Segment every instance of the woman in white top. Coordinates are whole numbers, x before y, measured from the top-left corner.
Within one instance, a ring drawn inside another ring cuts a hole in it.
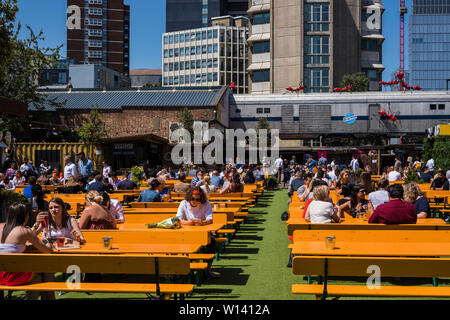
[[[5,177],[4,178],[0,183],[0,185],[2,185],[4,186],[6,190],[13,191],[15,190],[15,185],[12,180],[9,179],[11,178]]]
[[[211,206],[204,191],[199,187],[194,187],[189,190],[186,194],[185,199],[180,204],[176,216],[181,220],[181,224],[186,225],[205,225],[213,223],[213,214]]]
[[[339,208],[335,206],[329,202],[329,189],[326,185],[321,185],[314,188],[313,195],[313,201],[309,205],[307,211],[305,215],[305,220],[312,223],[324,223],[339,222],[340,220],[339,216],[340,216]]]
[[[51,253],[51,243],[41,241],[33,230],[26,226],[30,216],[30,207],[22,203],[14,203],[8,208],[6,222],[0,224],[0,253],[21,253],[25,251],[27,242],[31,243],[35,248],[44,253]],[[51,276],[46,274],[27,272],[0,272],[0,285],[10,285],[14,286],[28,284],[31,280],[38,281],[51,281]],[[54,292],[46,292],[41,294],[43,299],[54,299]],[[38,292],[27,292],[28,299],[37,299],[40,293]]]
[[[105,159],[102,163],[103,167],[103,173],[102,171],[103,177],[108,178],[109,178],[109,176],[112,171],[112,170],[107,161]]]
[[[12,180],[15,186],[20,186],[25,184],[26,180],[26,179],[23,175],[21,171],[16,171],[16,175],[15,176]]]

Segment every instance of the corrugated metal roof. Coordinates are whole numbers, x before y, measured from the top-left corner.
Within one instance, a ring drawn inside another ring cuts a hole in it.
[[[51,99],[56,98],[57,102],[67,101],[63,109],[90,109],[92,105],[98,105],[98,109],[109,110],[121,109],[128,106],[145,107],[203,107],[214,106],[224,93],[224,88],[216,87],[210,89],[205,88],[201,89],[194,88],[172,89],[174,88],[166,89],[166,88],[155,90],[137,90],[97,91],[86,90],[60,91],[56,90],[50,91],[41,90],[40,93],[46,95]],[[54,111],[57,109],[50,105],[45,105],[45,111]],[[28,110],[35,110],[30,104]]]

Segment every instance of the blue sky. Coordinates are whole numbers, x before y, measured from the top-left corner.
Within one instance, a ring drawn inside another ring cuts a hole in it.
[[[130,7],[130,21],[131,25],[130,36],[130,69],[145,68],[161,68],[161,35],[165,30],[165,0],[124,0]],[[46,38],[42,43],[42,47],[47,46],[54,47],[63,44],[62,55],[66,54],[66,13],[67,0],[18,0],[19,8],[17,19],[23,25],[29,25],[35,33],[42,29]],[[386,9],[383,15],[383,34],[386,39],[383,46],[383,63],[387,69],[383,72],[383,80],[388,81],[391,73],[399,67],[399,9],[397,0],[384,0],[383,5]],[[405,53],[405,67],[408,68],[408,24],[406,24],[405,31],[406,44]],[[25,30],[23,26],[21,36],[25,35]],[[411,0],[407,0],[408,8]]]

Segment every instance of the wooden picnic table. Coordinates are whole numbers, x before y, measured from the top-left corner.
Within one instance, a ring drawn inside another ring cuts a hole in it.
[[[334,223],[312,224],[301,218],[291,218],[287,221],[288,235],[292,235],[295,230],[326,230],[324,229],[333,230],[450,230],[450,225],[445,223],[445,221],[441,219],[418,219],[416,224],[398,224],[394,225],[376,224],[369,224],[367,220],[361,221],[355,218],[343,220],[341,223]]]
[[[127,243],[115,242],[113,237],[112,248],[109,250],[105,248],[103,243],[97,242],[87,242],[78,249],[74,249],[60,250],[54,249],[53,252],[66,254],[70,253],[83,254],[90,254],[94,253],[105,254],[114,254],[137,253],[163,253],[178,254],[176,253],[185,254],[194,253],[200,250],[201,246],[200,244],[190,243],[183,244],[177,243]]]
[[[327,249],[325,239],[318,241],[301,241],[292,245],[292,254],[297,255],[325,255],[360,256],[384,256],[388,257],[392,256],[403,257],[431,257],[450,256],[450,241],[430,242],[424,242],[420,241],[410,242],[404,242],[380,241],[376,242],[370,241],[358,241],[344,240],[340,241],[336,237],[335,249]]]

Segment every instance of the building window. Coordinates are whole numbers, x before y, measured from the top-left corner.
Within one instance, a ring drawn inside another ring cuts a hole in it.
[[[89,8],[88,12],[90,16],[91,15],[102,15],[103,13],[101,8]]]
[[[191,69],[195,69],[195,60],[192,60],[191,63]]]
[[[191,47],[191,55],[195,55],[195,47],[193,47],[195,46]]]
[[[173,71],[173,63],[169,63],[169,71]]]
[[[179,42],[182,43],[184,42],[184,34],[185,33],[179,35]]]
[[[102,0],[89,0],[89,4],[102,4],[103,3]]]
[[[178,71],[178,64],[179,66],[178,62],[175,62],[174,65],[174,71]]]
[[[179,49],[180,53],[181,58],[183,55],[184,57],[184,47],[183,47]]]
[[[168,70],[168,63],[165,63],[163,69],[164,72],[167,72]]]
[[[378,79],[378,75],[376,70],[370,69],[363,69],[363,71],[366,75],[371,81],[377,81]]]
[[[185,50],[185,55],[188,56],[190,55],[190,51],[189,47],[186,47]]]
[[[305,31],[310,32],[329,32],[329,4],[325,3],[323,4],[305,4],[304,18],[305,24]]]
[[[253,46],[253,53],[256,54],[261,53],[270,52],[270,41],[266,41],[262,42],[255,42]]]
[[[361,50],[364,51],[378,51],[378,44],[376,40],[362,40],[361,43]]]
[[[202,54],[206,54],[207,52],[207,47],[208,46],[204,45],[202,47]]]
[[[164,58],[168,58],[168,51],[166,48],[164,51]]]
[[[439,104],[438,106],[438,110],[445,110],[445,104]]]
[[[270,81],[270,70],[262,70],[260,71],[255,71],[253,74],[253,82],[266,82]]]
[[[102,30],[100,29],[89,29],[88,31],[88,35],[91,36],[100,36],[101,38],[102,34]]]
[[[179,36],[180,35],[176,34],[174,36],[174,42],[176,45],[179,41]]]
[[[174,50],[174,56],[177,57],[179,56],[179,50],[180,49],[176,48]]]
[[[100,47],[101,49],[102,45],[102,41],[96,40],[91,40],[88,42],[88,46],[91,47]]]
[[[191,62],[187,61],[185,63],[185,70],[189,70],[190,68],[190,63]]]
[[[196,40],[201,40],[201,32],[196,32]]]
[[[88,51],[88,57],[91,58],[102,58],[102,52],[100,51]]]
[[[436,104],[430,104],[430,110],[436,110],[437,108]]]
[[[88,19],[86,20],[88,23],[88,25],[93,26],[102,26],[102,20],[100,19]]]
[[[169,57],[173,57],[173,49],[169,49]]]
[[[329,84],[329,69],[327,68],[305,68],[304,75],[305,82],[305,86],[308,88],[320,88],[320,87],[328,90]]]
[[[189,42],[190,38],[189,37],[189,33],[186,33],[185,36],[185,42]]]
[[[202,31],[202,40],[208,39],[207,38],[207,32],[206,31]]]
[[[263,113],[263,108],[257,108],[257,112],[258,114]]]
[[[196,68],[199,69],[201,68],[201,60],[196,60]]]
[[[190,80],[189,75],[186,75],[185,78],[185,83],[188,84],[190,83],[189,78]]]
[[[255,14],[253,17],[253,25],[265,24],[270,23],[270,13],[264,13],[262,14]]]
[[[207,37],[208,39],[212,39],[212,30],[208,30],[207,33]]]
[[[264,113],[266,114],[270,113],[270,108],[264,108]]]
[[[196,54],[199,55],[201,54],[201,47],[200,46],[196,46]]]
[[[213,31],[213,36],[215,39],[218,38],[218,31],[219,30],[215,29]]]
[[[181,62],[179,63],[180,71],[184,70],[184,62]]]
[[[173,35],[169,35],[169,44],[172,44],[173,42]]]

